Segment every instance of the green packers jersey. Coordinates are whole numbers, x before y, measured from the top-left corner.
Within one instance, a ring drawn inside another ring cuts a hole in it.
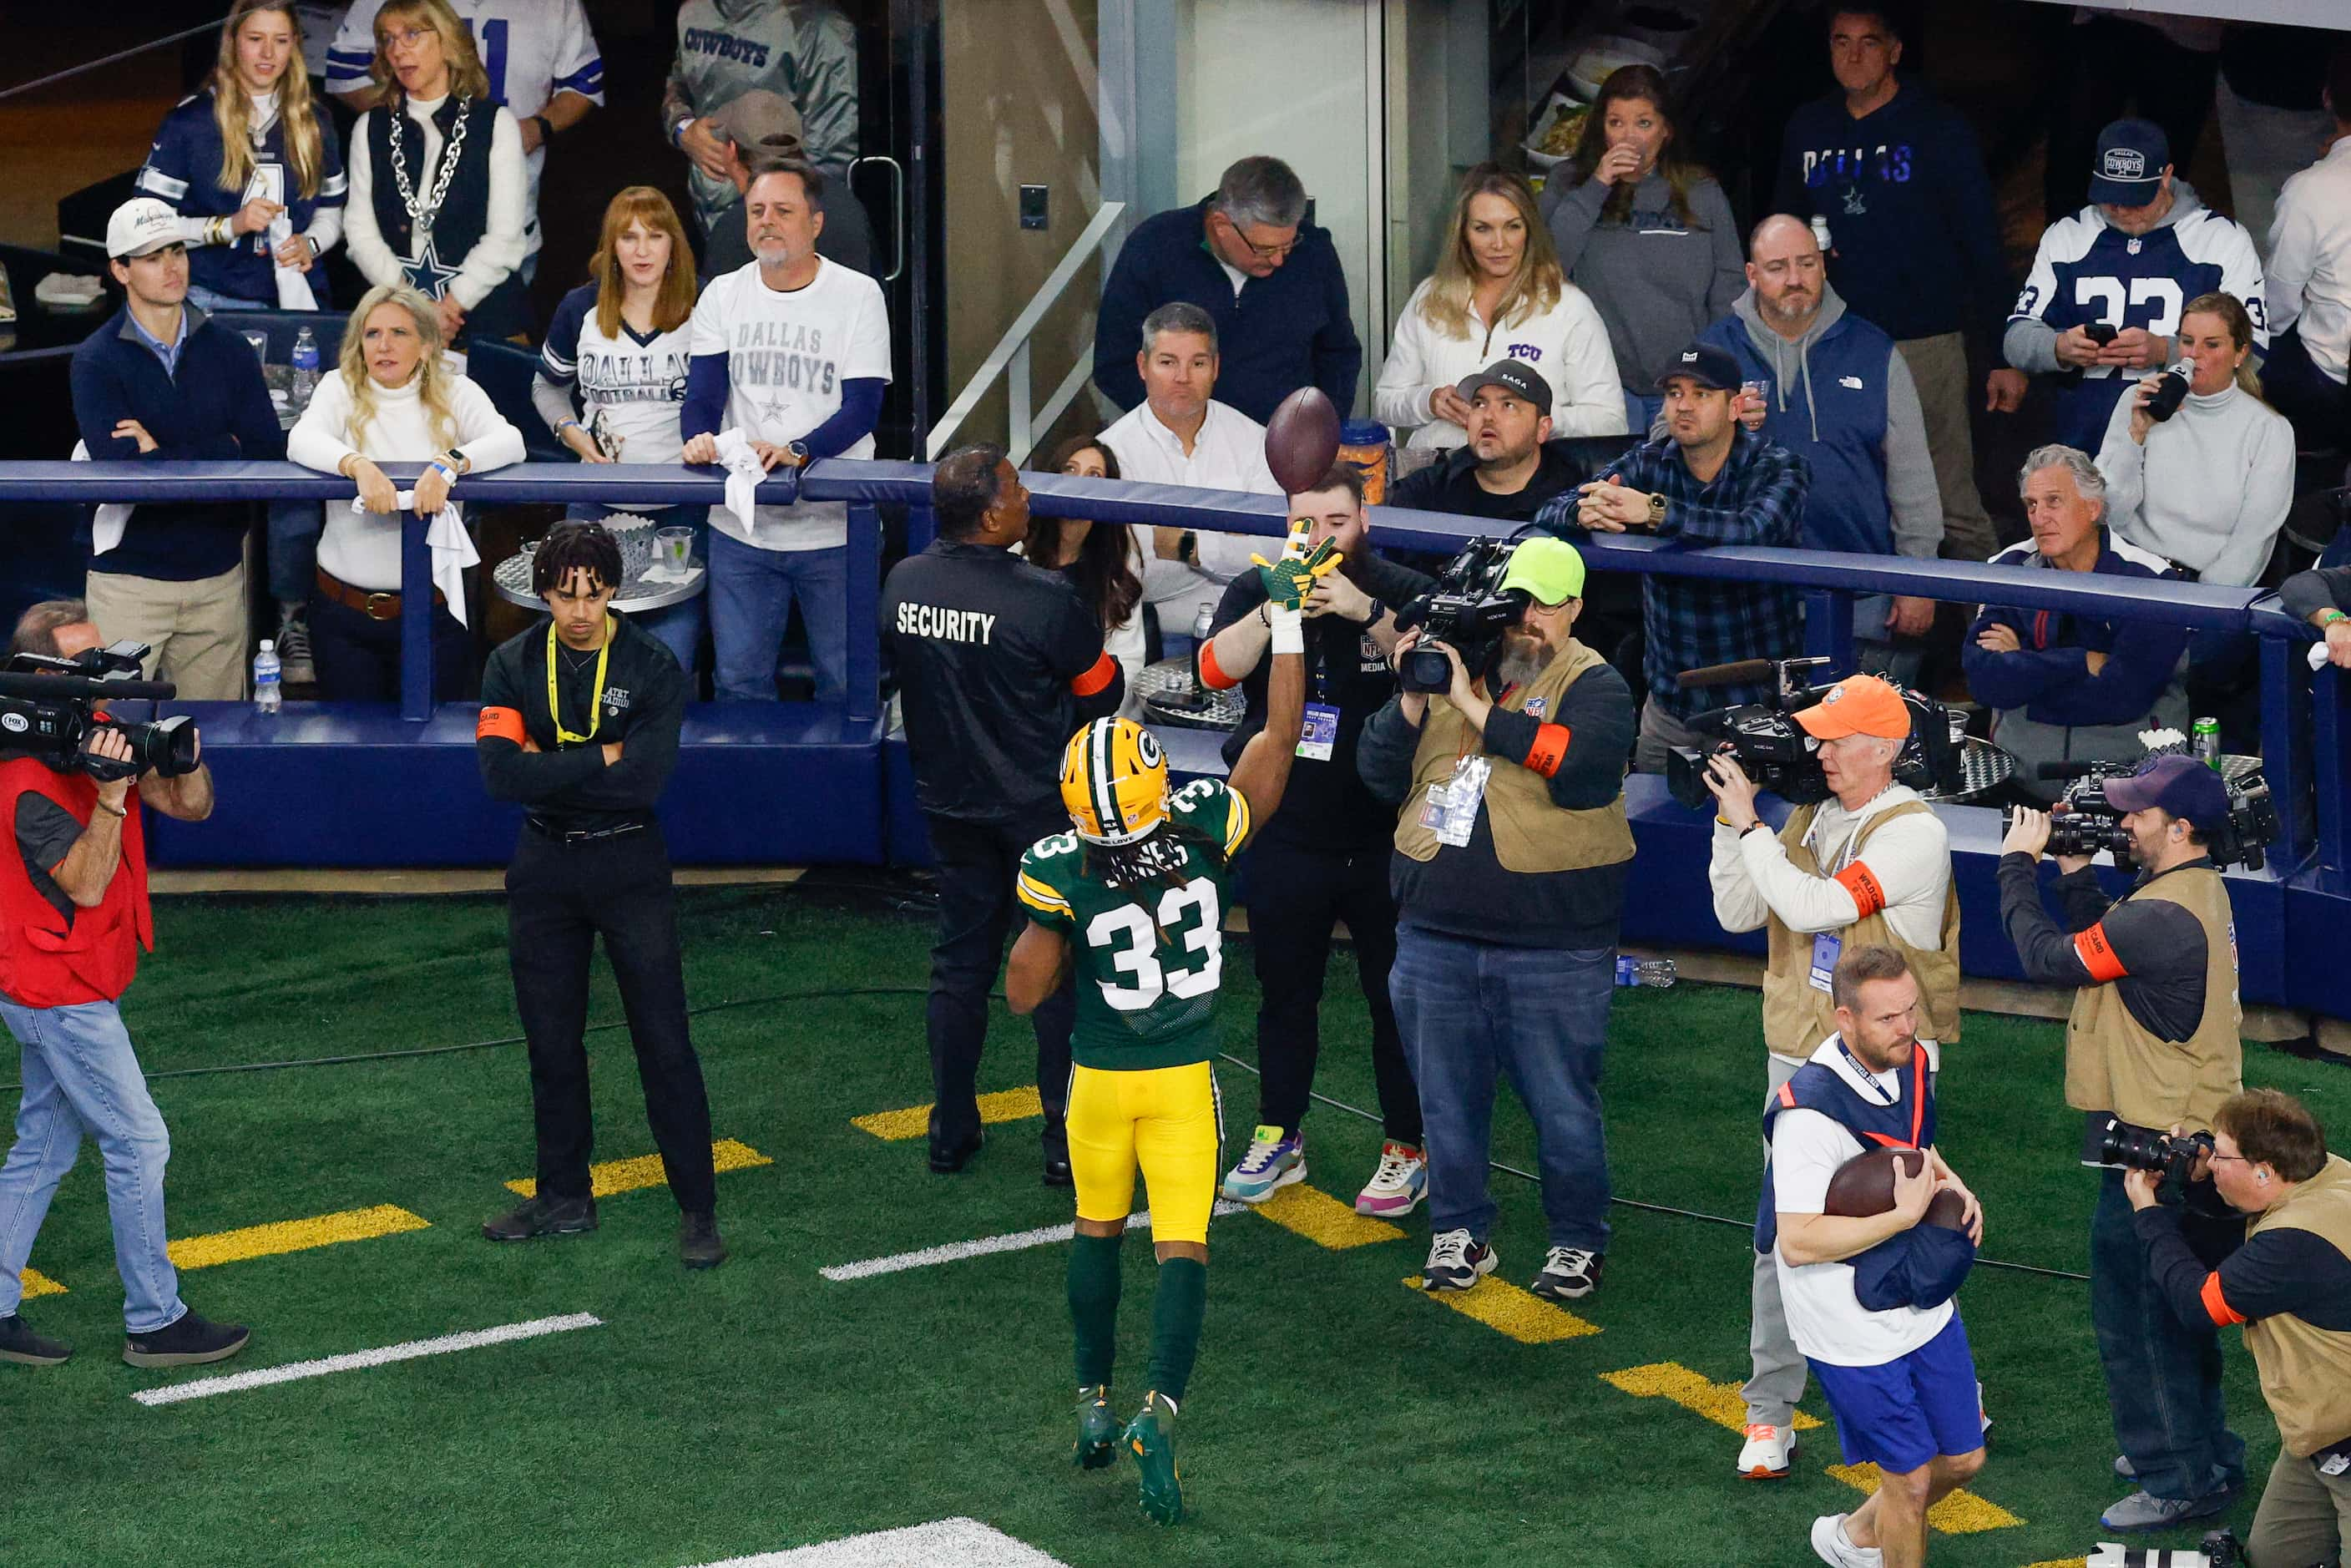
[[[1225,867],[1205,853],[1198,839],[1216,844],[1228,857],[1250,831],[1248,802],[1220,780],[1201,779],[1170,796],[1170,823],[1189,832],[1160,831],[1134,847],[1154,868],[1147,879],[1131,885],[1112,882],[1102,855],[1069,832],[1041,840],[1025,853],[1016,893],[1033,920],[1064,936],[1071,945],[1076,996],[1072,1059],[1091,1068],[1134,1071],[1210,1061],[1218,1044],[1212,1012],[1223,969],[1222,928],[1228,877]]]

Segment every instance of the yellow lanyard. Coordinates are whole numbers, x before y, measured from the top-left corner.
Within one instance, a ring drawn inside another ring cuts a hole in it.
[[[558,745],[590,742],[600,724],[609,653],[616,629],[612,617],[608,613],[605,637],[598,654],[589,727],[585,734],[575,734],[565,729],[560,721],[557,675],[559,643],[555,627],[550,619],[548,635],[547,669],[548,700]]]

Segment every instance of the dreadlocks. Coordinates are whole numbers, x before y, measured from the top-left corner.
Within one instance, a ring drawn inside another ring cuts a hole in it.
[[[1210,836],[1170,819],[1142,839],[1125,845],[1103,845],[1081,838],[1081,875],[1099,878],[1106,885],[1128,894],[1130,901],[1151,920],[1155,938],[1164,943],[1168,937],[1156,920],[1155,902],[1137,896],[1134,890],[1150,886],[1176,891],[1186,884],[1184,851],[1189,850],[1217,870],[1224,869],[1227,858],[1222,846]]]
[[[542,597],[567,581],[573,570],[584,570],[600,586],[616,589],[622,584],[623,570],[619,546],[609,530],[600,522],[564,521],[551,528],[532,558],[532,586],[534,593]]]

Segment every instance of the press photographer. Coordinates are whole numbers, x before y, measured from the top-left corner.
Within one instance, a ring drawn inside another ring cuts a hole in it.
[[[135,679],[148,648],[132,643],[108,649],[78,601],[36,604],[18,623],[0,691],[0,793],[15,834],[15,854],[0,853],[0,1017],[22,1047],[24,1094],[16,1121],[16,1141],[0,1171],[0,1359],[37,1366],[62,1364],[71,1348],[37,1333],[19,1314],[23,1272],[47,1207],[88,1130],[101,1150],[117,1262],[126,1291],[124,1362],[138,1367],[168,1367],[225,1359],[250,1339],[245,1326],[212,1323],[183,1305],[164,1242],[163,1181],[170,1144],[117,1006],[152,938],[141,817],[131,796],[177,820],[203,821],[214,809],[213,783],[193,729],[117,724],[97,705],[108,692],[125,698],[172,695],[171,685]]]
[[[2207,840],[2230,828],[2231,797],[2219,774],[2191,757],[2161,754],[2102,784],[2103,800],[2116,812],[2140,875],[2126,897],[2108,905],[2085,853],[2058,856],[2063,927],[2042,906],[2036,866],[2052,833],[2049,815],[2020,809],[2004,840],[1999,874],[2003,920],[2028,980],[2077,988],[2067,1028],[2066,1101],[2074,1109],[2143,1129],[2209,1129],[2222,1104],[2242,1089],[2237,967],[2231,905]],[[2190,1327],[2169,1311],[2134,1227],[2122,1169],[2105,1168],[2090,1227],[2092,1312],[2121,1458],[2116,1470],[2142,1488],[2105,1511],[2100,1523],[2115,1531],[2165,1529],[2224,1511],[2243,1482],[2243,1440],[2226,1427],[2219,1341],[2208,1320]],[[2190,1212],[2181,1221],[2208,1249],[2226,1242]],[[2180,1203],[2176,1183],[2164,1190],[2167,1204]]]
[[[2275,1089],[2256,1089],[2232,1096],[2216,1111],[2204,1166],[2222,1201],[2252,1219],[2244,1243],[2209,1271],[2183,1234],[2177,1211],[2160,1201],[2156,1174],[2136,1167],[2123,1177],[2150,1275],[2181,1322],[2242,1325],[2282,1445],[2261,1500],[2245,1552],[2252,1568],[2294,1568],[2339,1561],[2351,1534],[2351,1162],[2328,1152],[2322,1128],[2304,1105]]]
[[[1906,961],[1919,988],[1918,1042],[1929,1073],[1939,1069],[1938,1047],[1959,1039],[1959,909],[1945,826],[1915,790],[1895,781],[1895,767],[1911,733],[1911,713],[1899,692],[1876,676],[1857,675],[1832,686],[1825,699],[1793,713],[1793,723],[1812,742],[1826,800],[1798,805],[1776,836],[1757,816],[1757,786],[1728,747],[1706,758],[1703,782],[1718,805],[1709,873],[1716,918],[1728,932],[1769,932],[1761,1019],[1767,1058],[1766,1106],[1838,1027],[1832,982],[1841,956],[1865,946],[1894,948]],[[1805,1363],[1789,1330],[1769,1249],[1754,1254],[1750,1288],[1750,1377],[1744,1389],[1748,1417],[1736,1471],[1746,1479],[1788,1475],[1795,1445],[1792,1418],[1806,1383]]]

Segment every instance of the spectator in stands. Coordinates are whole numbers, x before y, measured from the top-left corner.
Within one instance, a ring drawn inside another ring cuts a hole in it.
[[[443,0],[392,0],[376,15],[373,74],[384,101],[360,116],[352,135],[348,236],[350,259],[376,287],[410,286],[435,302],[441,341],[454,343],[463,332],[500,339],[528,329],[528,310],[520,267],[528,253],[530,216],[528,167],[517,118],[488,97],[487,79],[471,38]]]
[[[1836,5],[1827,22],[1830,62],[1840,89],[1796,110],[1783,137],[1773,210],[1829,226],[1829,279],[1850,308],[1894,339],[1915,387],[1941,505],[1944,541],[1953,555],[1980,561],[1998,543],[1974,477],[1968,371],[1971,339],[1986,361],[1998,363],[1991,331],[2011,298],[1991,188],[1975,133],[1963,116],[1936,99],[1919,80],[1896,76],[1904,44],[1886,10],[1865,3]],[[2027,391],[2024,374],[2003,365],[1991,371],[1984,397],[1988,411],[2013,412]]]
[[[1128,716],[1141,716],[1139,679],[1149,658],[1143,605],[1143,562],[1132,530],[1114,524],[1098,526],[1088,519],[1032,516],[1020,551],[1031,563],[1061,572],[1076,589],[1081,601],[1094,611],[1105,634],[1105,651],[1120,664],[1126,695],[1120,710]],[[1113,480],[1123,477],[1116,455],[1098,436],[1077,436],[1063,442],[1050,458],[1050,470],[1071,476]]]
[[[2269,232],[2267,282],[2271,344],[2262,372],[2272,401],[2294,423],[2304,445],[2324,449],[2351,444],[2351,45],[2336,49],[2328,66],[2325,100],[2335,126],[2320,161],[2287,180],[2278,198],[2275,219]]]
[[[106,229],[110,277],[127,291],[124,308],[75,349],[69,375],[75,419],[89,455],[100,461],[281,460],[287,445],[252,350],[244,340],[185,304],[191,267],[178,214],[160,200],[138,196],[116,208]],[[111,636],[148,643],[153,651],[146,674],[175,683],[185,700],[239,700],[245,695],[249,627],[244,549],[249,509],[245,502],[152,501],[138,504],[117,532],[99,526],[84,595]]]
[[[664,90],[661,120],[666,137],[689,161],[688,177],[698,220],[706,236],[716,232],[718,214],[740,198],[726,164],[726,132],[709,118],[754,88],[769,90],[791,102],[801,120],[802,158],[840,188],[844,204],[855,199],[848,192],[851,165],[859,155],[860,97],[857,37],[852,21],[833,4],[806,0],[687,0],[677,11],[678,51]]]
[[[1279,158],[1243,157],[1225,170],[1217,192],[1194,204],[1144,219],[1126,240],[1102,288],[1096,326],[1093,376],[1096,386],[1119,407],[1133,411],[1146,399],[1145,380],[1124,353],[1148,316],[1169,303],[1188,302],[1207,314],[1229,362],[1222,382],[1227,404],[1262,425],[1285,396],[1307,384],[1321,388],[1344,419],[1353,403],[1364,355],[1350,310],[1347,283],[1329,232],[1310,221],[1310,201],[1295,172]]]
[[[580,0],[446,0],[453,16],[462,22],[486,68],[486,97],[515,117],[528,176],[521,276],[526,284],[534,277],[543,238],[538,216],[548,145],[604,103],[603,61]],[[377,37],[373,25],[384,0],[353,0],[329,53],[329,89],[357,113],[381,107],[386,96],[383,77],[370,80]]]
[[[1606,329],[1584,292],[1565,279],[1525,179],[1491,164],[1482,164],[1465,177],[1448,228],[1450,238],[1432,276],[1418,286],[1401,314],[1375,396],[1375,416],[1393,426],[1413,430],[1410,446],[1456,448],[1467,443],[1468,404],[1456,384],[1499,357],[1526,361],[1549,385],[1552,431],[1561,436],[1624,434],[1623,401]]]
[[[2050,114],[2043,174],[2045,219],[2053,225],[2085,199],[2085,169],[2103,146],[2097,128],[2130,111],[2156,126],[2181,166],[2191,166],[2212,105],[2223,29],[2220,20],[2199,16],[2107,14],[2096,6],[2074,5],[2069,24],[2058,19],[2046,44],[2048,55],[2064,68],[2045,99]]]
[[[1207,309],[1180,299],[1160,306],[1143,319],[1135,367],[1145,401],[1102,432],[1099,441],[1113,454],[1127,481],[1270,495],[1281,494],[1265,462],[1263,425],[1213,395],[1220,384],[1218,326]],[[1147,547],[1144,591],[1173,651],[1183,651],[1198,614],[1214,607],[1226,583],[1250,568],[1250,557],[1262,544],[1245,536],[1161,528],[1137,531],[1137,545]]]
[[[683,445],[680,425],[690,361],[689,326],[697,293],[692,254],[682,223],[666,194],[641,184],[622,190],[607,205],[588,282],[566,295],[554,314],[532,390],[534,406],[556,437],[584,463],[674,464],[681,460]],[[705,598],[698,594],[667,609],[637,617],[638,626],[665,644],[687,676],[687,701],[697,690],[693,677],[706,617]],[[613,510],[643,517],[652,528],[692,528],[697,564],[707,560],[707,506],[574,503],[566,514],[570,520],[601,521]]]
[[[810,164],[783,161],[752,183],[744,200],[756,265],[716,279],[704,292],[692,318],[690,381],[681,425],[688,464],[716,463],[720,432],[740,431],[767,470],[832,456],[871,458],[883,390],[891,376],[889,323],[881,290],[871,277],[822,259],[814,246],[824,222],[828,181]],[[736,700],[776,700],[776,666],[792,606],[798,603],[815,670],[816,700],[837,703],[846,695],[847,660],[847,504],[798,500],[759,507],[748,520],[725,508],[713,517],[709,548],[709,600],[716,694]]]
[[[2326,651],[2325,658],[2337,668],[2351,669],[2351,566],[2308,570],[2287,578],[2279,591],[2285,611],[2318,630]]]
[[[1681,350],[1708,323],[1727,313],[1740,288],[1742,258],[1736,225],[1722,189],[1710,173],[1677,150],[1678,132],[1661,75],[1650,66],[1631,64],[1609,75],[1590,111],[1573,157],[1552,172],[1540,205],[1568,277],[1590,297],[1606,326],[1626,408],[1629,432],[1647,432],[1661,405],[1654,389]]]
[[[1796,547],[1811,480],[1804,462],[1783,446],[1740,426],[1732,413],[1742,374],[1738,361],[1712,343],[1693,342],[1679,353],[1660,380],[1668,434],[1632,448],[1601,477],[1546,504],[1537,520],[1556,533],[1573,528],[1604,532],[1643,531],[1688,546],[1730,544]],[[1644,580],[1646,686],[1633,766],[1641,771],[1663,772],[1669,747],[1702,744],[1687,721],[1702,709],[1768,700],[1775,689],[1769,680],[1685,691],[1680,673],[1717,664],[1795,656],[1802,642],[1796,591],[1782,585],[1650,575]]]
[[[2019,761],[2013,783],[2020,793],[2044,804],[2056,799],[2063,782],[2038,776],[2043,764],[2137,756],[2139,730],[2156,727],[2188,727],[2190,714],[2176,674],[2187,642],[2186,630],[2138,618],[2085,616],[2067,612],[1986,605],[1970,629],[1962,652],[1966,680],[1977,699],[1994,710],[1991,738]],[[2032,451],[2019,476],[2031,538],[1997,554],[1994,564],[2105,575],[2125,580],[2175,579],[2178,575],[2161,557],[2113,537],[2105,525],[2106,483],[2097,466],[2080,450],[2053,444]]]
[[[287,456],[308,468],[343,475],[357,485],[357,504],[329,502],[319,548],[310,619],[321,696],[331,701],[393,701],[401,692],[402,590],[402,510],[438,519],[459,476],[517,463],[525,456],[523,436],[493,406],[486,393],[446,363],[440,312],[421,292],[381,284],[364,295],[344,330],[337,372],[325,378],[288,439]],[[474,678],[471,638],[450,607],[442,583],[456,580],[441,564],[455,559],[436,543],[432,615],[437,696],[442,701],[461,698]],[[428,464],[413,485],[413,507],[403,509],[381,462]]]
[[[727,176],[738,195],[717,211],[706,232],[702,275],[709,279],[753,263],[741,197],[755,176],[778,161],[803,159],[802,120],[789,100],[763,89],[752,89],[707,118],[710,133],[724,139]],[[842,182],[841,189],[848,198],[831,203],[816,244],[819,256],[859,272],[872,273],[870,216]]]
[[[2174,174],[2164,132],[2148,121],[2125,120],[2109,124],[2100,135],[2090,205],[2048,227],[2008,322],[2002,349],[2009,364],[2024,372],[2056,376],[2055,440],[2085,450],[2098,445],[2114,408],[2129,385],[2128,371],[2161,370],[2179,358],[2176,335],[2186,301],[2218,290],[2237,297],[2252,316],[2256,348],[2264,346],[2262,267],[2252,238],[2242,226],[2203,207],[2192,187]]]
[[[1758,224],[1750,241],[1747,290],[1734,301],[1732,314],[1708,327],[1701,338],[1737,359],[1744,380],[1764,385],[1761,404],[1742,391],[1740,422],[1802,456],[1811,472],[1801,538],[1808,549],[1934,560],[1943,537],[1943,517],[1917,394],[1907,364],[1886,332],[1855,312],[1826,278],[1823,256],[1811,229],[1797,218],[1779,214]],[[1863,666],[1905,685],[1917,684],[1936,609],[1932,599],[1876,594],[1857,601],[1854,622]]]

